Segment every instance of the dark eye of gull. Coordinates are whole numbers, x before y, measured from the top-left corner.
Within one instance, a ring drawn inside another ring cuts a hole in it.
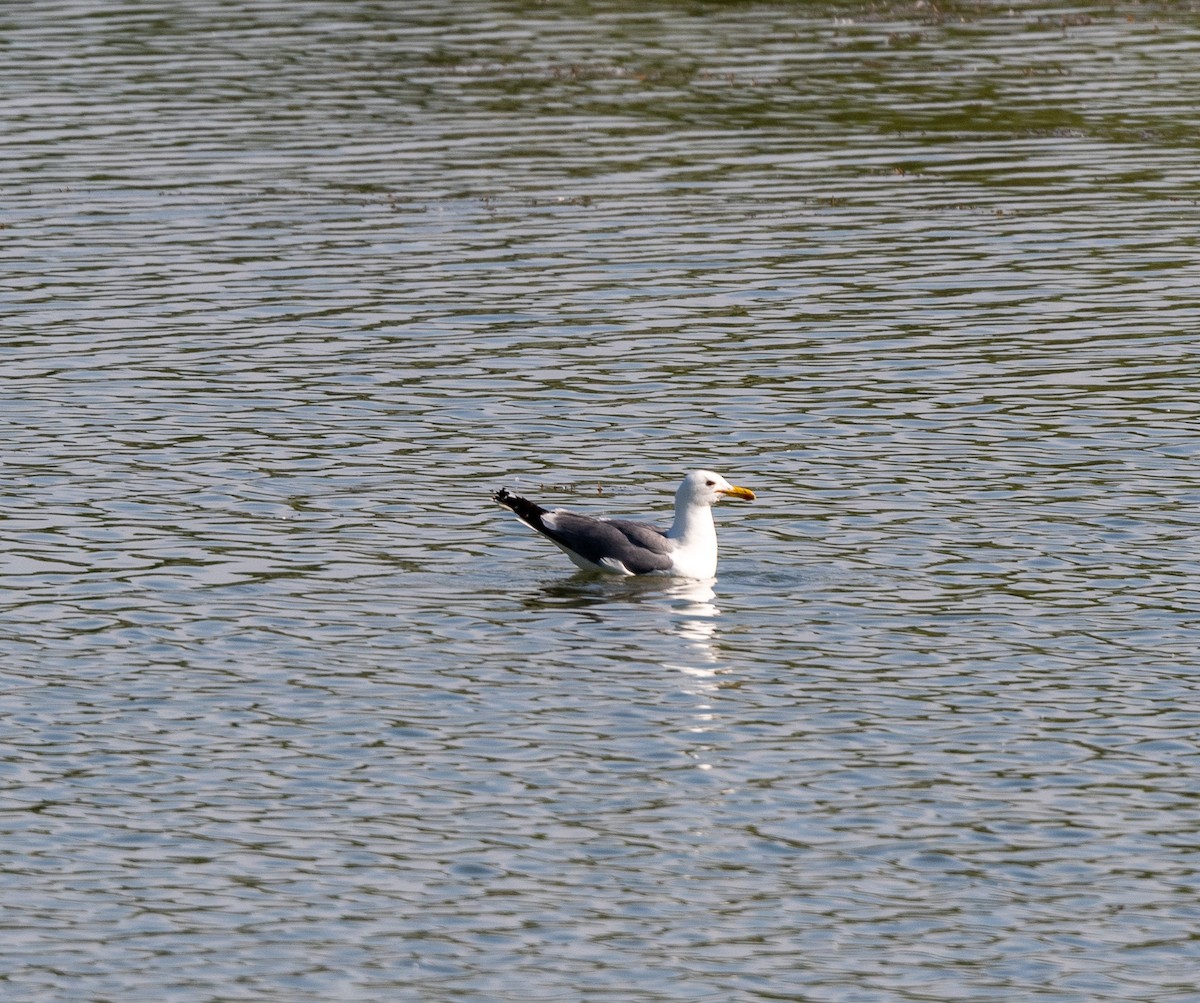
[[[715,485],[715,482],[711,480],[707,480],[706,482],[706,486],[710,486],[710,487]]]

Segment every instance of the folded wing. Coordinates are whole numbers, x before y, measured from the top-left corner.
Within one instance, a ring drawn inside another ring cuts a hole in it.
[[[673,544],[662,531],[648,524],[623,520],[600,519],[563,510],[556,510],[542,513],[539,526],[533,526],[564,549],[599,567],[620,571],[618,563],[631,575],[670,571],[672,564],[670,556]]]

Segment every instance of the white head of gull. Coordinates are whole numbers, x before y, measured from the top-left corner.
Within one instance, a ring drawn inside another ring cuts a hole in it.
[[[642,522],[591,516],[562,509],[547,509],[504,488],[492,495],[495,501],[514,512],[521,521],[556,544],[578,568],[618,575],[657,575],[709,580],[716,575],[718,548],[711,507],[724,498],[752,500],[756,497],[749,489],[730,484],[724,477],[711,471],[697,470],[687,474],[676,493],[674,522],[668,531]]]

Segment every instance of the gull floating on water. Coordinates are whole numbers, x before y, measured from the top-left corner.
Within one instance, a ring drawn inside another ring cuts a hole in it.
[[[579,568],[619,575],[658,575],[710,580],[716,574],[718,547],[711,507],[723,498],[755,499],[752,490],[730,484],[723,476],[706,470],[689,472],[676,493],[674,522],[668,531],[646,523],[617,519],[599,518],[562,509],[549,510],[503,487],[492,496],[496,502],[514,512],[523,523],[546,537],[564,551],[569,559]]]

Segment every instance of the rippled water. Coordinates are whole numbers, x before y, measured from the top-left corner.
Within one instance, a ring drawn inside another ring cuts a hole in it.
[[[0,985],[11,1000],[435,1000],[1192,1001],[1200,999],[1200,685],[1200,386],[1197,344],[1200,14],[1194,4],[381,4],[11,4],[0,13],[3,461],[0,471],[3,839],[0,843]],[[681,473],[701,462],[758,491],[754,505],[718,509],[723,561],[716,585],[588,579],[488,500],[500,484],[589,511],[665,516]]]

